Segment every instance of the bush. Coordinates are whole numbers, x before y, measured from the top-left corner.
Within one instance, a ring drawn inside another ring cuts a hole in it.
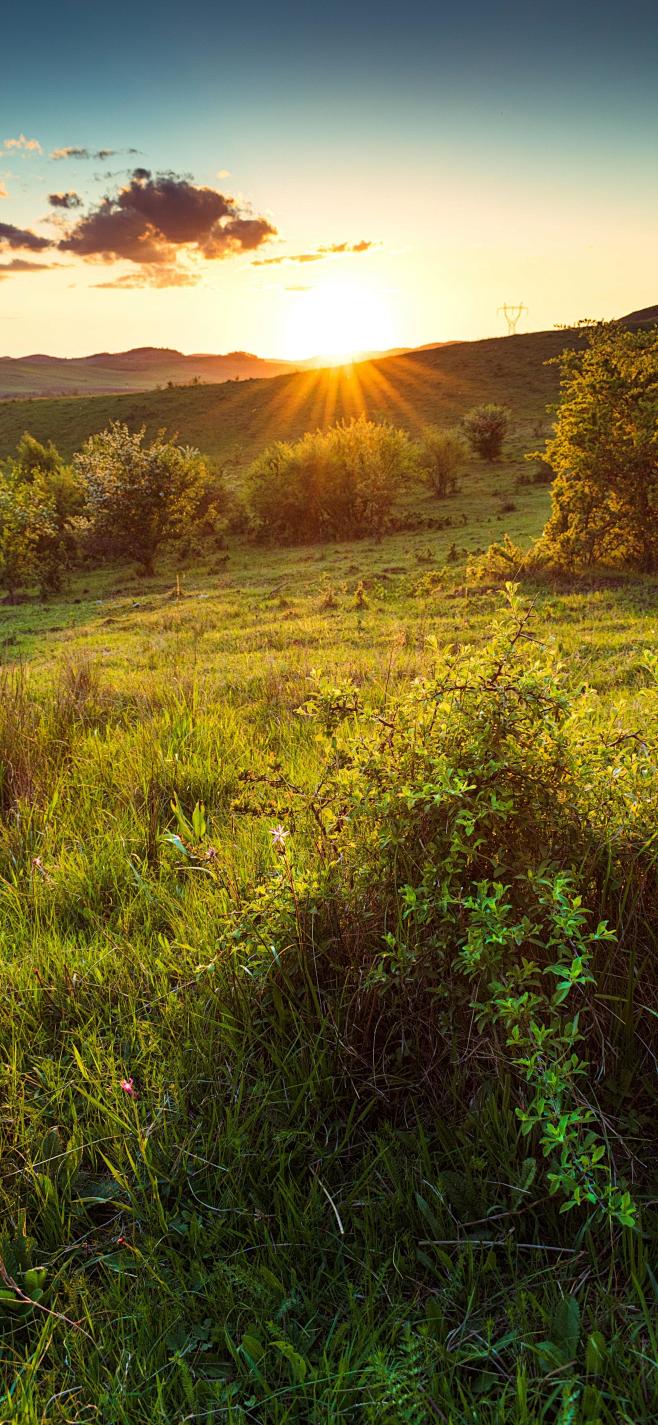
[[[376,424],[363,418],[337,424],[328,430],[308,433],[295,443],[277,442],[269,447],[251,464],[246,477],[246,496],[255,533],[281,542],[380,536],[390,524],[392,508],[403,484],[414,473],[413,446],[407,434],[386,424]]]
[[[509,426],[509,411],[504,407],[494,404],[485,404],[471,409],[463,419],[463,429],[475,453],[483,459],[492,462],[500,458],[503,442]]]
[[[534,642],[525,609],[510,584],[508,615],[498,623],[488,648],[436,659],[436,667],[382,711],[364,709],[358,688],[318,682],[304,710],[326,734],[327,764],[309,808],[317,852],[315,870],[296,875],[283,828],[276,829],[286,874],[260,888],[240,927],[228,939],[249,946],[249,974],[283,996],[319,995],[329,1013],[352,1081],[360,1071],[369,1076],[369,1091],[386,1098],[397,1084],[414,1085],[415,1110],[426,1095],[443,1113],[453,1111],[450,1065],[462,1065],[458,1099],[472,1101],[497,1079],[513,1080],[520,1136],[546,1165],[548,1189],[568,1207],[632,1222],[633,1207],[612,1160],[597,1096],[605,1094],[605,1068],[615,1060],[615,1018],[606,1014],[607,996],[625,995],[633,957],[605,921],[623,886],[627,907],[636,892],[647,928],[656,909],[656,874],[650,851],[656,804],[656,713],[644,718],[642,748],[617,735],[606,744],[595,714]],[[299,827],[300,806],[293,795],[286,821]],[[586,1085],[596,1077],[597,1094],[588,1098]]]
[[[458,429],[442,429],[434,425],[428,425],[423,428],[416,448],[419,469],[439,498],[443,498],[456,489],[457,473],[467,457],[468,452],[465,438]]]
[[[65,575],[75,557],[74,526],[83,506],[83,493],[79,481],[51,443],[44,446],[26,432],[17,448],[16,455],[8,460],[0,472],[0,581],[13,601],[19,588],[37,582],[44,593],[60,589]]]
[[[537,573],[544,567],[535,543],[526,551],[513,542],[507,532],[501,541],[494,542],[483,552],[474,552],[467,563],[466,578],[469,583],[488,583],[500,586],[518,578],[521,573]]]
[[[155,556],[162,543],[185,534],[209,510],[210,474],[204,458],[196,450],[166,441],[162,431],[150,445],[145,445],[145,427],[131,433],[125,424],[113,421],[107,429],[91,437],[74,459],[74,467],[86,490],[87,506],[97,550],[104,556],[120,552],[135,558],[146,573],[153,572]]]
[[[547,555],[555,565],[571,569],[598,564],[632,567],[647,573],[658,569],[658,329],[631,331],[614,323],[601,323],[591,331],[586,350],[561,355],[562,384],[554,435],[547,445],[545,455],[556,476],[552,489],[552,512],[541,540]]]

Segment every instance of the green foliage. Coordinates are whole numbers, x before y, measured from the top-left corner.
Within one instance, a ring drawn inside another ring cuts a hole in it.
[[[504,440],[508,430],[510,417],[508,409],[492,402],[471,409],[463,418],[462,425],[466,436],[474,452],[484,460],[491,462],[500,459]]]
[[[43,446],[26,432],[19,444],[15,456],[6,461],[0,473],[0,581],[12,600],[19,588],[37,581],[43,593],[60,589],[66,571],[73,561],[75,553],[73,528],[83,505],[82,489],[71,468],[66,466],[53,445]]]
[[[535,542],[528,551],[523,549],[506,533],[502,540],[494,542],[482,553],[477,553],[470,557],[467,563],[466,577],[469,582],[503,585],[517,578],[522,573],[537,573],[547,561],[542,561]]]
[[[104,556],[119,550],[136,559],[148,573],[152,570],[156,553],[163,543],[182,534],[207,509],[210,479],[206,462],[197,451],[168,442],[161,433],[149,445],[145,444],[145,427],[132,434],[124,424],[113,421],[107,429],[89,439],[74,459],[74,469],[85,487],[87,509],[97,552]]]
[[[463,434],[457,429],[445,429],[432,425],[423,427],[417,445],[417,454],[419,469],[439,498],[443,498],[456,489],[457,476],[467,457],[467,445]]]
[[[264,537],[286,542],[360,537],[369,534],[380,536],[390,524],[394,503],[413,470],[413,447],[405,432],[361,418],[337,424],[326,431],[309,432],[295,443],[278,442],[266,448],[250,467],[246,477],[246,496],[256,531]]]
[[[546,457],[556,476],[552,489],[552,511],[541,541],[552,564],[570,569],[605,563],[648,571],[658,568],[658,327],[632,332],[615,323],[602,323],[590,330],[586,350],[566,352],[560,361],[562,371],[561,394],[554,434],[546,446]]]
[[[587,1100],[582,1042],[595,1044],[602,1028],[593,1013],[592,990],[614,932],[583,899],[598,863],[605,868],[607,853],[602,811],[611,817],[610,777],[623,777],[626,796],[632,786],[646,808],[638,823],[636,799],[629,832],[641,842],[651,825],[647,790],[655,787],[656,718],[646,724],[643,756],[623,745],[611,755],[601,748],[598,727],[576,722],[577,735],[567,732],[579,710],[566,681],[529,642],[528,614],[509,585],[510,614],[497,628],[489,648],[445,662],[381,714],[361,715],[352,687],[342,690],[321,683],[302,710],[331,732],[330,756],[311,812],[322,833],[320,870],[310,882],[291,883],[288,921],[279,883],[258,905],[263,945],[295,939],[303,956],[312,937],[320,986],[325,974],[321,947],[340,925],[341,977],[350,989],[352,1035],[375,1020],[388,1045],[381,1073],[403,1044],[417,1062],[420,1078],[453,1054],[463,1055],[477,1025],[483,1036],[477,1054],[487,1073],[512,1069],[519,1083],[518,1116],[522,1134],[529,1134],[548,1162],[548,1190],[563,1197],[563,1210],[584,1206],[631,1226],[635,1214],[628,1191],[618,1187],[596,1102]],[[591,865],[587,881],[576,869],[586,861]],[[628,823],[622,800],[614,810]]]

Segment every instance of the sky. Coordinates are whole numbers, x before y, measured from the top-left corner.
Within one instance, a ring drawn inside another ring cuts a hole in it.
[[[45,352],[68,356],[146,345],[171,346],[187,352],[244,350],[286,359],[503,334],[502,303],[525,304],[519,330],[538,330],[584,318],[617,316],[658,301],[658,12],[655,0],[506,3],[337,0],[330,6],[251,0],[248,6],[117,0],[103,7],[76,0],[36,1],[3,14],[0,60],[0,356]]]

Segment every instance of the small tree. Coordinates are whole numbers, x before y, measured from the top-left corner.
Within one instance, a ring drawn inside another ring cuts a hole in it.
[[[147,574],[153,572],[155,555],[163,542],[181,535],[202,511],[208,495],[210,477],[205,461],[198,451],[166,441],[162,431],[150,445],[145,445],[145,427],[132,433],[124,423],[112,422],[107,429],[89,439],[74,459],[74,467],[85,485],[88,511],[100,549],[105,553],[121,551],[135,558]]]
[[[443,498],[456,489],[457,473],[468,456],[466,440],[459,430],[440,428],[434,425],[428,425],[423,428],[416,448],[419,469],[438,497]]]
[[[15,479],[13,472],[5,470],[0,476],[0,583],[13,603],[19,589],[38,581],[44,589],[57,587],[59,580],[56,576],[60,566],[57,556],[59,542],[54,510],[42,476],[37,474],[31,484]]]
[[[503,442],[507,433],[510,416],[507,408],[491,403],[472,408],[463,419],[463,427],[467,438],[476,454],[486,461],[492,462],[500,458]]]
[[[561,394],[554,434],[547,444],[545,455],[556,475],[552,488],[552,511],[540,544],[551,562],[570,568],[598,563],[623,565],[647,572],[658,569],[658,328],[633,332],[616,323],[602,323],[591,330],[586,350],[565,352],[559,359],[562,369]]]

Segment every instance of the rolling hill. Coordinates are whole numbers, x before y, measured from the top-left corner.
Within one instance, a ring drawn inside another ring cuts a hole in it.
[[[241,350],[222,355],[207,353],[184,354],[176,349],[144,346],[120,352],[101,352],[78,358],[65,358],[39,353],[17,358],[0,357],[0,401],[17,398],[123,394],[159,389],[170,384],[217,384],[227,381],[268,378],[326,366],[326,360],[316,356],[299,362],[263,358]],[[408,346],[385,351],[364,352],[359,360],[369,360],[407,353]]]
[[[0,403],[0,458],[13,450],[25,429],[41,440],[52,439],[67,457],[91,434],[105,427],[112,418],[125,421],[131,429],[144,424],[150,434],[162,428],[219,461],[246,461],[270,440],[293,438],[307,430],[364,412],[373,419],[389,420],[413,430],[426,422],[454,422],[472,405],[486,400],[507,404],[528,435],[540,433],[547,407],[558,393],[558,368],[547,363],[564,349],[585,343],[581,328],[555,330],[470,342],[456,342],[343,367],[304,370],[268,378],[178,387],[129,394],[7,401]],[[656,308],[647,308],[622,320],[635,327],[652,324]]]
[[[235,352],[225,355],[200,354],[187,355],[170,348],[141,347],[118,353],[102,352],[79,358],[67,358],[38,354],[18,358],[0,357],[0,400],[15,397],[125,393],[157,388],[170,382],[181,383],[200,382],[213,383],[258,377],[272,377],[297,369],[292,363],[264,359],[245,352]]]

